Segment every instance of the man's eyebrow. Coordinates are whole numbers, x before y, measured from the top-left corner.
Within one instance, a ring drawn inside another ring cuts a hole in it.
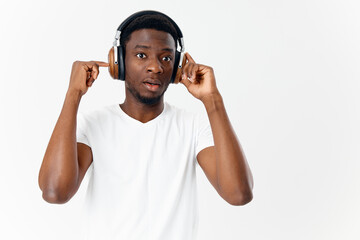
[[[150,49],[151,47],[150,46],[142,45],[137,45],[136,44],[135,49],[139,48],[144,49]],[[163,48],[162,51],[173,52],[174,50],[175,49],[169,48]]]
[[[171,48],[165,48],[161,50],[164,51],[172,52],[175,51]]]
[[[141,48],[150,49],[150,47],[149,46],[141,45],[137,45],[136,44],[135,49],[137,48]]]

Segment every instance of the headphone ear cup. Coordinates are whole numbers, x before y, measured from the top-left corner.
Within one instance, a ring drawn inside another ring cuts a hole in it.
[[[178,83],[179,81],[179,77],[178,79],[179,73],[179,71],[181,75],[181,69],[179,69],[179,63],[181,55],[181,52],[177,51],[175,51],[175,56],[174,67],[171,79],[171,83]]]
[[[119,78],[117,79],[124,80],[125,80],[125,50],[123,46],[119,46],[118,49],[118,58],[119,56],[118,66]]]
[[[118,70],[118,66],[119,65],[115,64],[114,55],[114,48],[112,47],[109,52],[108,55],[108,59],[109,65],[108,69],[110,74],[113,79],[119,79],[118,76],[119,78]]]
[[[174,70],[172,79],[172,83],[174,83],[176,84],[180,82],[182,77],[182,68],[185,66],[186,62],[186,55],[184,53],[176,51],[175,56],[179,58],[176,60],[174,60],[178,63],[174,66]],[[179,64],[181,59],[182,59],[181,68],[179,68]]]

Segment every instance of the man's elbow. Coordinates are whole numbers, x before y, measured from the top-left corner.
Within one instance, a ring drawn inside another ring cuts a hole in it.
[[[242,206],[247,204],[252,201],[253,197],[253,195],[252,191],[248,191],[248,192],[243,193],[232,198],[228,203],[234,206]]]
[[[58,192],[50,190],[45,190],[44,192],[43,190],[42,198],[47,202],[53,204],[64,204],[70,200],[71,198],[72,197],[68,194],[62,194]]]

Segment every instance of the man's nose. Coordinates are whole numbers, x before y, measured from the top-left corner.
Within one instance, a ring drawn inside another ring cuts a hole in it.
[[[147,65],[147,70],[148,72],[159,73],[163,73],[163,67],[161,63],[158,58],[154,57],[154,58],[149,59],[148,66]]]

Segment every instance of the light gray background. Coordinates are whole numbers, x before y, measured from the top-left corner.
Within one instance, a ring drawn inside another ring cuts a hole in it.
[[[83,185],[75,197],[65,205],[51,205],[43,201],[37,183],[38,173],[44,152],[62,106],[70,75],[72,62],[76,60],[95,60],[106,61],[118,25],[133,12],[146,9],[163,11],[174,19],[183,31],[186,48],[196,61],[214,68],[218,87],[224,99],[228,114],[245,151],[255,179],[254,200],[244,207],[231,206],[218,195],[206,178],[201,169],[197,169],[200,207],[199,240],[230,239],[302,239],[360,239],[360,165],[359,160],[360,82],[360,2],[355,0],[243,1],[149,1],[57,1],[16,1],[1,1],[0,6],[0,82],[0,136],[1,160],[0,171],[0,239],[78,239],[81,204],[86,189]],[[85,111],[124,100],[124,87],[122,82],[112,80],[106,69],[102,69],[98,79],[82,100],[80,110]],[[188,93],[183,85],[169,86],[165,99],[172,104],[195,111],[204,111],[202,104]]]

